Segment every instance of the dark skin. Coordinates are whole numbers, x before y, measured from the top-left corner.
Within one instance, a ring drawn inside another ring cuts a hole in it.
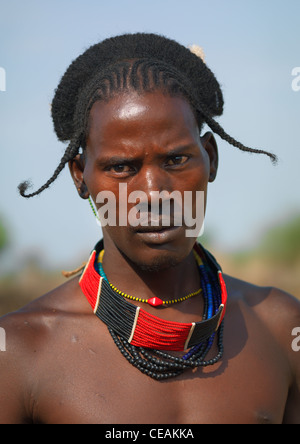
[[[111,424],[150,423],[154,424],[233,423],[251,424],[264,423],[300,424],[300,355],[292,350],[292,330],[300,325],[300,303],[291,296],[277,289],[258,287],[225,275],[229,298],[225,319],[224,356],[220,362],[211,367],[187,371],[179,377],[162,382],[155,381],[141,373],[127,362],[116,347],[106,327],[93,313],[78,284],[78,276],[19,311],[2,318],[0,324],[6,330],[7,352],[0,352],[0,423],[98,423]],[[169,97],[157,92],[139,96],[134,93],[119,96],[107,103],[96,103],[92,109],[86,152],[70,163],[71,174],[81,197],[86,198],[90,194],[95,201],[98,192],[105,189],[116,191],[119,181],[127,182],[129,192],[135,189],[144,190],[149,197],[153,190],[204,190],[207,195],[207,184],[216,177],[218,159],[216,143],[210,132],[200,138],[196,121],[191,108],[184,98]],[[104,269],[111,282],[127,293],[144,298],[155,296],[165,299],[177,298],[197,289],[200,285],[198,273],[191,251],[195,239],[185,237],[183,228],[170,235],[155,235],[152,239],[127,227],[105,227],[103,231],[105,248]],[[200,321],[204,303],[199,296],[168,308],[158,309],[148,306],[146,310],[163,318],[181,322]],[[210,355],[217,353],[215,343]]]

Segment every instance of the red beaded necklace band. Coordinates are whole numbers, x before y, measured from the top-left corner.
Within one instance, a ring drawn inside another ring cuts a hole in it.
[[[221,293],[221,303],[215,315],[210,318],[200,322],[192,323],[183,323],[166,321],[150,314],[141,308],[134,305],[125,300],[120,294],[116,292],[96,270],[94,264],[96,260],[96,250],[94,250],[91,255],[82,275],[79,282],[82,290],[90,304],[95,314],[112,329],[129,343],[135,346],[159,350],[164,350],[181,351],[193,347],[211,337],[214,332],[217,331],[224,317],[227,303],[227,295],[226,288],[222,274],[219,269],[218,276]]]
[[[180,298],[168,300],[162,300],[158,297],[154,297],[147,299],[140,298],[132,296],[120,290],[110,283],[104,271],[102,264],[104,253],[104,248],[99,254],[97,259],[98,265],[98,270],[100,275],[110,284],[111,288],[125,298],[131,300],[139,302],[146,303],[154,307],[168,306],[174,304],[185,301],[189,299],[198,295],[202,290],[201,288],[196,291],[190,293]],[[201,262],[201,260],[194,250],[194,254],[197,260]]]

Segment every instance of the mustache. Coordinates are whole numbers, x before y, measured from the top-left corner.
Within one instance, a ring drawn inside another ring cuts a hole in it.
[[[202,229],[204,220],[205,208],[205,195],[204,191],[185,191],[182,193],[176,190],[172,192],[164,191],[160,192],[152,191],[150,198],[145,192],[137,190],[133,191],[128,195],[127,188],[127,184],[119,184],[119,196],[117,200],[113,192],[106,190],[99,192],[95,201],[99,204],[98,211],[98,218],[101,223],[102,227],[109,226],[126,226],[135,232],[139,230],[146,231],[160,231],[164,228],[170,228],[182,226],[186,228],[186,237],[197,237]],[[149,226],[155,229],[148,229]]]
[[[183,220],[183,213],[182,206],[174,204],[175,203],[167,200],[157,205],[151,205],[147,202],[139,202],[137,210],[129,210],[129,218],[130,216],[130,211],[134,211],[134,216],[137,222],[137,225],[132,227],[134,231],[147,232],[160,231],[166,228],[172,228],[178,226],[182,226]]]

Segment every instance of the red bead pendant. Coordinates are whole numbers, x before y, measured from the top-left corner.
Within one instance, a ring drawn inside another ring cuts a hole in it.
[[[147,303],[152,306],[157,307],[163,305],[163,301],[159,298],[155,297],[148,299]]]

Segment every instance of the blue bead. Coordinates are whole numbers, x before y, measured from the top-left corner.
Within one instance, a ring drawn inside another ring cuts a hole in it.
[[[98,263],[98,270],[101,277],[102,277],[109,283],[108,279],[103,269],[103,267],[101,263]]]

